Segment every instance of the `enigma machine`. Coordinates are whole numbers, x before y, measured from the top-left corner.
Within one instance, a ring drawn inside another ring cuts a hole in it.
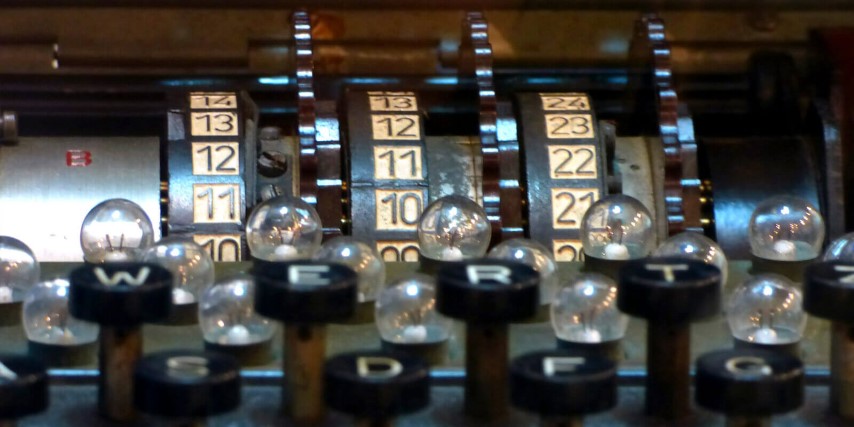
[[[769,426],[854,426],[854,2],[847,0],[397,0],[153,0],[11,0],[0,3],[0,426],[347,426]]]

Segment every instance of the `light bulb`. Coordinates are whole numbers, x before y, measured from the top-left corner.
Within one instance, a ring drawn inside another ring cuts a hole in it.
[[[247,242],[253,257],[267,261],[282,261],[300,259],[309,259],[319,249],[323,233],[320,217],[313,207],[298,197],[280,196],[268,200],[256,206],[249,218],[246,227]]]
[[[46,344],[70,346],[91,343],[97,340],[99,331],[98,324],[83,321],[72,317],[69,311],[69,300],[68,295],[70,283],[64,279],[55,279],[38,283],[27,292],[23,300],[22,317],[25,333],[30,341]]]
[[[438,343],[446,340],[450,337],[452,321],[436,311],[435,302],[435,282],[432,277],[424,275],[416,275],[411,277],[394,282],[381,291],[376,302],[375,321],[381,336],[386,342],[404,344]]]
[[[823,218],[816,208],[806,200],[790,196],[778,196],[766,200],[758,204],[751,217],[749,229],[749,238],[752,254],[760,258],[779,261],[801,261],[816,258],[820,253],[820,249],[824,239],[825,229]]]
[[[802,308],[802,296],[793,283],[782,276],[766,274],[750,278],[736,289],[728,300],[727,309],[727,319],[733,336],[738,340],[761,344],[786,344],[798,342],[801,338],[806,324],[806,317]]]
[[[628,324],[628,317],[620,312],[617,306],[617,287],[613,280],[601,274],[591,273],[580,275],[564,286],[559,289],[551,305],[551,322],[556,335],[562,341],[578,343],[600,343],[618,340],[623,338]]]
[[[490,250],[488,254],[488,258],[499,259],[518,262],[527,265],[535,270],[539,273],[541,278],[540,287],[541,304],[547,304],[551,302],[557,290],[558,280],[556,263],[552,254],[548,249],[538,242],[528,239],[516,238],[502,242]]]
[[[711,239],[701,234],[693,232],[683,232],[670,237],[666,240],[653,252],[653,256],[660,257],[667,257],[672,256],[698,260],[717,267],[721,272],[722,283],[726,284],[728,269],[728,262],[724,253],[718,244]]]
[[[198,317],[204,339],[208,342],[221,345],[247,345],[263,342],[271,339],[275,331],[275,325],[269,320],[257,314],[254,309],[254,301],[255,287],[253,279],[249,276],[239,275],[215,284],[204,291],[200,297]]]
[[[483,208],[473,201],[463,196],[452,195],[440,198],[429,204],[425,209],[419,221],[417,231],[421,254],[427,258],[444,261],[455,261],[485,256],[491,237],[491,227]]]
[[[131,201],[123,199],[109,199],[97,205],[89,211],[82,224],[80,238],[85,261],[92,263],[99,263],[115,261],[134,261],[138,260],[144,249],[153,243],[153,230],[151,221],[140,206]]]
[[[375,301],[378,294],[385,284],[385,265],[373,248],[351,237],[342,236],[333,239],[323,244],[314,256],[314,260],[327,261],[343,264],[351,268],[358,275],[358,302]]]
[[[854,233],[848,233],[836,239],[829,245],[824,254],[823,259],[825,261],[839,261],[854,262]]]
[[[17,239],[7,236],[0,236],[0,304],[22,301],[26,292],[38,282],[40,275],[40,268],[34,254],[27,245]]]
[[[173,305],[182,305],[196,302],[200,293],[214,282],[214,263],[209,254],[205,249],[191,240],[180,237],[168,237],[161,240],[146,250],[142,257],[142,261],[152,263],[162,266],[171,272],[173,277]]]
[[[622,195],[611,195],[596,202],[586,211],[581,224],[581,232],[583,249],[586,256],[610,260],[624,260],[642,258],[650,253],[656,243],[656,237],[653,221],[649,212],[643,204],[630,196]]]

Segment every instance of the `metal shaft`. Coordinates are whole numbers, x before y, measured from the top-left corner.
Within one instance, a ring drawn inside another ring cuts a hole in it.
[[[98,382],[99,404],[99,411],[102,416],[114,421],[129,421],[134,419],[136,415],[133,400],[133,374],[134,368],[142,354],[142,334],[140,328],[117,328],[101,326],[100,333],[99,362],[100,373]]]
[[[465,413],[469,416],[484,421],[489,421],[501,419],[506,415],[509,403],[508,388],[508,326],[504,324],[497,325],[469,324],[467,328],[466,351],[465,401]]]
[[[831,371],[830,402],[832,411],[841,417],[849,420],[854,419],[854,326],[838,322],[832,322],[831,331]]]
[[[771,419],[768,417],[727,417],[726,426],[729,427],[771,427]]]
[[[321,422],[324,416],[323,389],[323,364],[325,359],[326,345],[326,327],[322,325],[286,325],[284,333],[284,386],[282,403],[286,413],[296,424],[315,424]]]
[[[688,415],[690,407],[690,324],[673,325],[662,322],[649,322],[647,332],[647,378],[645,395],[646,411],[649,416],[670,420],[676,420]]]

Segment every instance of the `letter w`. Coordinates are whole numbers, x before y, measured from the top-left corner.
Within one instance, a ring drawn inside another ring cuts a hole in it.
[[[124,282],[132,286],[138,286],[144,284],[150,273],[150,267],[145,267],[141,268],[135,277],[126,271],[122,271],[115,273],[110,277],[108,277],[105,271],[100,267],[96,267],[94,273],[97,279],[105,286],[114,286],[122,282]]]

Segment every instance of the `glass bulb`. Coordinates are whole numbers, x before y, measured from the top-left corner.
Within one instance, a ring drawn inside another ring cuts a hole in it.
[[[343,264],[351,268],[358,276],[358,302],[375,301],[378,294],[385,284],[385,265],[373,248],[351,237],[342,236],[333,239],[323,244],[314,256],[314,260],[328,261]]]
[[[728,272],[728,262],[724,253],[718,244],[711,239],[701,234],[693,232],[683,232],[670,237],[666,240],[653,252],[653,256],[664,257],[672,256],[698,260],[708,264],[716,266],[721,271],[722,283],[726,284]]]
[[[209,254],[205,249],[191,240],[180,237],[167,237],[159,241],[153,246],[147,249],[143,255],[142,260],[162,266],[171,272],[173,276],[173,304],[178,305],[188,304],[196,302],[201,292],[214,282],[214,263]]]
[[[282,261],[300,259],[310,259],[320,246],[323,231],[319,215],[311,205],[299,198],[287,196],[280,196],[268,200],[256,206],[247,223],[246,229],[247,243],[252,254],[255,258],[268,261]]]
[[[405,344],[438,343],[446,340],[450,337],[452,324],[450,320],[436,311],[435,302],[435,282],[432,277],[423,275],[417,275],[394,282],[380,293],[376,302],[375,320],[381,336],[386,342]]]
[[[771,260],[786,261],[800,261],[816,258],[820,253],[820,249],[824,239],[825,229],[823,218],[816,208],[806,200],[790,196],[779,196],[771,198],[759,203],[751,216],[749,230],[749,238],[752,254],[758,257]]]
[[[656,237],[653,221],[649,212],[641,202],[631,197],[624,195],[611,195],[596,202],[587,210],[582,220],[581,227],[582,244],[585,255],[607,260],[626,260],[646,257],[653,249],[656,243]]]
[[[491,227],[483,208],[473,201],[463,196],[453,195],[440,198],[429,204],[425,209],[419,221],[417,231],[421,254],[428,258],[445,261],[456,261],[485,256],[491,237]]]
[[[141,207],[132,201],[121,199],[109,199],[97,205],[89,211],[82,224],[80,238],[85,261],[92,263],[100,263],[114,261],[133,261],[138,260],[144,249],[153,243],[153,230],[151,221]]]
[[[490,250],[488,254],[488,258],[507,260],[521,263],[529,266],[535,270],[540,274],[541,280],[540,292],[542,304],[547,304],[551,302],[557,290],[558,279],[556,263],[552,254],[545,246],[533,240],[520,238],[516,238],[502,242]]]
[[[22,301],[26,292],[39,281],[40,273],[40,267],[33,253],[28,246],[19,240],[8,236],[0,236],[0,304]]]
[[[739,340],[763,344],[785,344],[798,342],[801,338],[806,324],[806,317],[802,308],[802,295],[791,281],[781,276],[768,274],[752,277],[736,289],[730,297],[727,304],[727,319],[733,336]]]
[[[69,302],[68,295],[70,283],[64,279],[56,279],[38,283],[27,292],[23,301],[22,313],[24,329],[29,340],[40,343],[58,345],[78,345],[94,342],[98,337],[99,329],[97,324],[84,321],[72,317],[69,311]]]
[[[829,245],[824,254],[823,259],[825,261],[834,261],[836,260],[850,262],[854,262],[854,233],[848,233],[836,239]]]
[[[211,343],[222,345],[247,345],[266,341],[273,337],[275,330],[275,326],[273,322],[257,314],[254,309],[254,280],[248,275],[239,275],[218,283],[206,289],[202,294],[199,301],[199,324],[205,340]]]
[[[561,341],[580,343],[600,343],[622,339],[628,326],[628,317],[620,312],[617,306],[617,288],[615,282],[606,276],[594,273],[580,275],[559,289],[551,305],[551,322],[556,335]]]

